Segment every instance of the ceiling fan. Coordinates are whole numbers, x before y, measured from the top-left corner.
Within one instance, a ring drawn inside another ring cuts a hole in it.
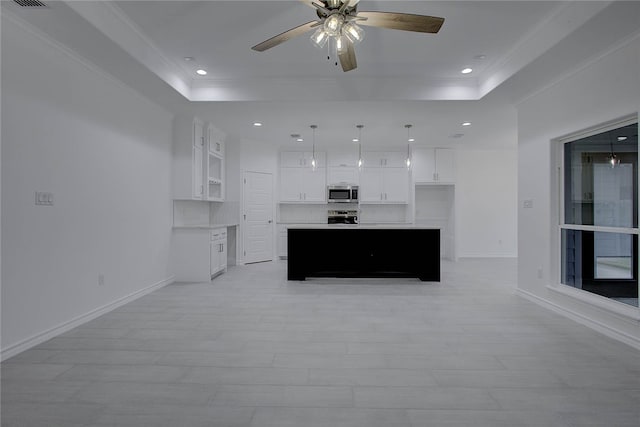
[[[311,37],[312,42],[318,47],[324,47],[328,42],[333,44],[344,73],[357,68],[354,45],[362,40],[364,32],[359,25],[370,26],[407,31],[427,33],[438,33],[445,18],[403,13],[371,11],[357,11],[358,0],[317,0],[321,3],[310,0],[301,0],[306,4],[316,9],[318,20],[308,22],[277,35],[252,47],[253,50],[261,52],[276,46],[294,37],[307,33],[315,28],[315,32]]]

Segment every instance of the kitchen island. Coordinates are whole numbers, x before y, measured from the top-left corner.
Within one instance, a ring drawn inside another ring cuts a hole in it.
[[[423,281],[440,281],[440,228],[405,225],[318,225],[293,226],[287,228],[288,262],[288,280],[304,280],[308,277],[361,277],[366,278],[389,277],[415,277]]]

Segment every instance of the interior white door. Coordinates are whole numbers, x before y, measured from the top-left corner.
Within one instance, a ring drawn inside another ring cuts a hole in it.
[[[244,259],[246,263],[269,261],[273,260],[273,182],[272,175],[268,173],[252,172],[245,172],[243,180],[244,192],[243,200],[244,210],[243,218],[244,226]]]

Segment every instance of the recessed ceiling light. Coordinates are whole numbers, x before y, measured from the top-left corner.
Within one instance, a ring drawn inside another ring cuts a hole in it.
[[[196,70],[196,72],[197,74],[202,76],[207,75],[207,71],[203,69],[200,69]]]
[[[471,124],[471,122],[464,122],[463,121],[462,126],[470,126]]]
[[[253,125],[255,127],[261,127],[262,125],[262,123],[260,122],[254,122]]]
[[[624,141],[628,138],[625,136],[620,136],[616,138],[618,139],[616,140],[620,141]]]
[[[408,138],[408,142],[415,142],[415,138]]]
[[[472,72],[474,70],[471,68],[465,68],[460,72],[463,74],[468,74]]]
[[[184,60],[185,61],[189,62],[194,61],[195,58],[193,57],[187,56],[183,58]]]
[[[352,142],[356,143],[354,142],[359,142],[359,139],[358,138],[354,138],[353,137]]]

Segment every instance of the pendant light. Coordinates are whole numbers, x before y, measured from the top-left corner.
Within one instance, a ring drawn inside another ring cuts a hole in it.
[[[608,161],[610,164],[611,168],[613,168],[620,163],[620,158],[619,160],[613,150],[613,141],[611,133],[609,133],[610,148],[610,152],[608,156],[607,157]]]
[[[310,129],[311,128],[313,133],[312,148],[312,158],[311,163],[312,169],[314,172],[317,168],[317,163],[315,157],[315,130],[317,129],[317,125],[310,125]]]
[[[358,137],[358,169],[361,170],[363,166],[362,151],[362,139],[361,135],[362,129],[365,126],[360,124],[355,126],[357,127],[359,132]]]
[[[406,165],[407,169],[410,169],[411,165],[411,160],[410,143],[414,141],[414,140],[410,135],[410,130],[412,126],[411,124],[406,124],[405,127],[407,130],[407,150]]]

